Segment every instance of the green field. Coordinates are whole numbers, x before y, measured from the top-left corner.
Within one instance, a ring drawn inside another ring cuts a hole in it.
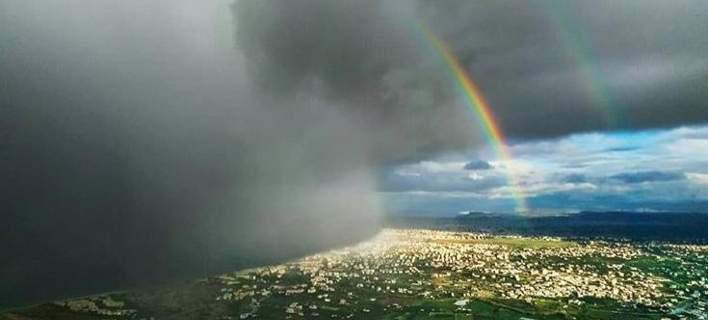
[[[0,320],[54,319],[61,320],[77,319],[82,320],[219,319],[505,319],[514,320],[547,319],[554,320],[569,319],[699,319],[706,314],[708,253],[705,247],[604,241],[582,242],[553,238],[513,237],[458,233],[409,230],[386,230],[380,237],[360,246],[324,253],[277,265],[235,272],[209,278],[154,288],[45,304],[0,314]]]

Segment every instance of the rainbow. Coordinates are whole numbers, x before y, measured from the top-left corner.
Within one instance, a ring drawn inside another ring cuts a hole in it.
[[[505,137],[494,115],[488,102],[477,85],[448,46],[430,30],[423,25],[423,29],[428,39],[445,62],[457,85],[464,95],[465,101],[475,115],[481,126],[483,133],[498,157],[508,163],[513,159],[512,154],[507,145]],[[507,178],[512,190],[512,195],[515,201],[517,212],[528,212],[528,207],[525,193],[520,184],[512,167],[507,169]]]
[[[615,98],[602,67],[593,59],[596,55],[583,33],[577,28],[577,24],[572,22],[568,18],[572,3],[560,1],[558,2],[540,1],[549,21],[553,25],[568,60],[578,66],[579,75],[582,79],[584,88],[593,104],[604,114],[604,120],[609,129],[617,129],[627,122],[623,107]]]

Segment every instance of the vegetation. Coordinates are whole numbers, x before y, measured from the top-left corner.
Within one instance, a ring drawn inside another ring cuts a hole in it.
[[[386,230],[379,239],[359,246],[308,257],[281,265],[245,270],[197,281],[140,291],[125,292],[41,305],[0,315],[0,320],[43,319],[115,320],[164,319],[424,319],[512,319],[516,320],[541,319],[700,319],[706,311],[708,248],[699,246],[598,241],[577,242],[546,237],[508,237],[420,230]]]

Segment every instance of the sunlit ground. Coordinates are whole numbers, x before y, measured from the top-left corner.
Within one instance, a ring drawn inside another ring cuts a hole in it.
[[[164,319],[208,318],[213,319],[538,319],[653,319],[671,318],[706,319],[708,246],[594,241],[573,241],[547,237],[494,236],[486,234],[419,230],[386,229],[372,239],[360,244],[319,254],[282,264],[237,272],[189,283],[138,292],[127,292],[44,305],[6,315],[6,319],[28,319],[34,316],[50,319]]]

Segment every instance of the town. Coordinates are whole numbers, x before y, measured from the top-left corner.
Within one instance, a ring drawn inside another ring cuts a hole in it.
[[[328,318],[361,317],[363,313],[377,312],[384,314],[392,310],[394,314],[422,300],[450,302],[455,308],[451,313],[474,314],[474,308],[466,307],[471,301],[484,302],[512,312],[551,315],[555,313],[569,315],[585,312],[596,313],[601,319],[603,312],[623,312],[627,315],[643,315],[675,314],[679,308],[687,316],[705,317],[708,288],[705,259],[708,248],[697,246],[678,246],[638,245],[594,241],[576,243],[553,238],[494,237],[490,235],[420,230],[389,230],[381,233],[376,239],[358,246],[309,257],[286,264],[221,277],[224,294],[216,299],[252,301],[250,312],[240,314],[241,319],[257,316],[265,297],[273,295],[286,297],[293,302],[282,309],[286,317],[316,317],[326,313]],[[423,308],[423,313],[439,314],[450,308]],[[340,314],[339,309],[349,310],[349,314]],[[657,255],[659,249],[665,255]]]
[[[169,314],[171,319],[203,318],[226,319],[708,319],[708,246],[581,239],[576,240],[547,237],[503,236],[477,233],[407,229],[385,229],[372,240],[356,245],[318,254],[282,264],[235,272],[201,280],[186,287],[161,289],[158,293],[121,293],[56,303],[51,306],[82,314],[114,319],[160,319]],[[181,297],[169,307],[159,305],[157,296]]]

